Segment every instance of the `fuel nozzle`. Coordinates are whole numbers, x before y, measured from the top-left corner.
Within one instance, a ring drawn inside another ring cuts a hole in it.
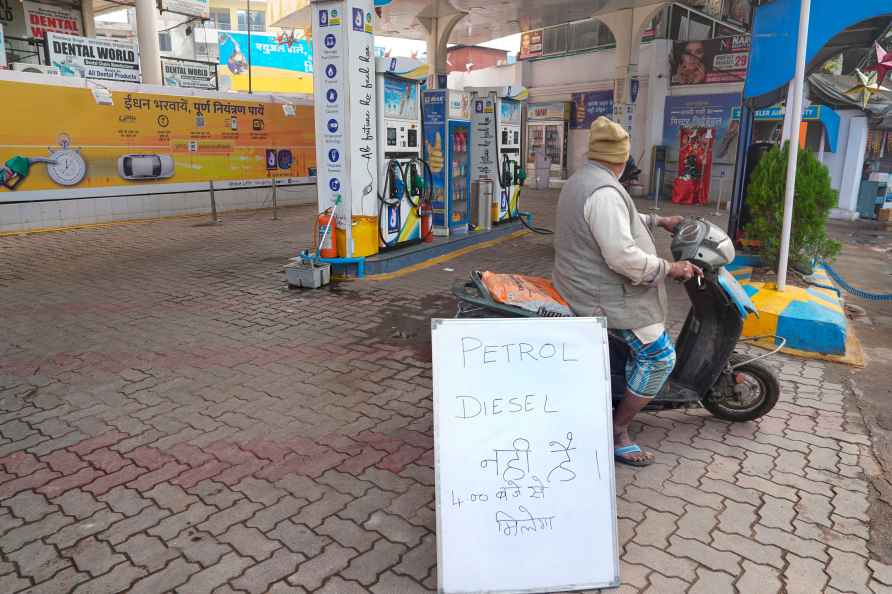
[[[527,176],[525,169],[521,168],[516,168],[516,184],[522,186],[524,185],[526,180]]]
[[[57,162],[52,159],[44,157],[34,157],[30,158],[21,156],[14,156],[8,160],[0,169],[0,183],[9,190],[13,190],[29,175],[31,165],[37,163],[42,163],[53,164]]]

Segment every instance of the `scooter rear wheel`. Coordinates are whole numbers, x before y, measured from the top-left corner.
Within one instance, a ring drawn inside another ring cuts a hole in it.
[[[714,416],[723,420],[735,422],[744,422],[758,419],[773,409],[779,399],[780,387],[774,372],[769,368],[756,361],[742,366],[729,373],[723,373],[716,384],[702,401],[703,406]],[[733,366],[744,359],[738,356],[732,356],[729,363]]]

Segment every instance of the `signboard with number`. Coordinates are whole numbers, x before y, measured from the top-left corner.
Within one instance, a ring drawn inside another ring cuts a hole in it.
[[[683,85],[741,82],[746,78],[750,52],[750,38],[747,34],[700,41],[676,41],[673,47],[671,85]]]
[[[546,592],[603,588],[618,585],[619,579],[609,369],[606,323],[598,318],[483,320],[434,320],[432,326],[439,591],[449,594],[463,592]]]

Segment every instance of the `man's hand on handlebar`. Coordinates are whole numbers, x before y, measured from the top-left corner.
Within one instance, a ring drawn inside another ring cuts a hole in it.
[[[681,282],[687,281],[696,276],[703,277],[703,271],[698,267],[687,261],[680,261],[672,263],[667,274],[669,277]]]
[[[673,216],[667,217],[657,216],[656,224],[672,234],[678,226],[684,221],[684,217],[680,216]]]

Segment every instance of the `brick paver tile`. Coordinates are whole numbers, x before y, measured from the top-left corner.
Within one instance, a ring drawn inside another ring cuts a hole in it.
[[[58,506],[50,503],[43,494],[28,490],[17,493],[17,495],[2,501],[2,505],[10,510],[13,515],[27,522],[34,522],[57,510]]]
[[[714,510],[693,505],[688,505],[683,516],[677,519],[677,524],[678,528],[676,532],[679,536],[686,538],[699,540],[707,544],[711,539],[711,534],[718,523],[717,517],[718,513]]]
[[[336,516],[331,516],[320,526],[316,530],[319,534],[329,536],[343,546],[352,548],[359,552],[364,552],[369,550],[380,537],[377,533],[367,530],[360,526],[349,520],[344,520]]]
[[[740,592],[763,592],[767,593],[776,592],[781,592],[783,588],[780,578],[779,571],[767,566],[755,564],[749,561],[743,561],[744,574],[738,579],[736,586]]]
[[[150,573],[160,570],[172,559],[178,556],[177,552],[166,547],[160,539],[142,534],[138,534],[115,547],[116,550],[127,555],[135,565],[142,567]]]
[[[146,508],[134,516],[119,521],[113,524],[107,529],[99,534],[99,538],[105,540],[114,545],[122,542],[134,535],[151,527],[171,514],[166,510],[152,506]]]
[[[265,507],[256,513],[253,517],[246,521],[246,525],[250,527],[256,527],[264,533],[274,528],[277,524],[283,520],[297,515],[303,507],[310,503],[306,500],[298,499],[289,495],[285,495],[282,499],[271,505]]]
[[[14,573],[9,573],[5,575],[0,575],[0,591],[12,593],[19,592],[27,588],[31,585],[31,581],[20,577]]]
[[[152,500],[159,506],[167,509],[176,514],[184,511],[189,508],[192,504],[198,500],[196,496],[189,493],[180,487],[169,483],[162,482],[143,494],[144,497]]]
[[[377,581],[378,576],[396,564],[407,549],[405,546],[389,542],[383,539],[377,541],[371,550],[351,560],[350,565],[340,574],[347,579],[358,581],[366,586],[370,586]]]
[[[892,586],[892,565],[886,564],[876,560],[868,560],[868,566],[872,573],[872,577],[879,582],[887,586]]]
[[[191,562],[195,562],[206,568],[218,563],[223,556],[233,551],[228,544],[220,542],[215,536],[205,532],[199,532],[191,529],[181,533],[177,538],[165,544],[171,549],[183,555]]]
[[[50,579],[18,593],[19,594],[69,594],[78,585],[90,579],[89,574],[79,572],[72,566],[57,573]],[[0,577],[0,591],[7,592],[11,590],[2,590],[3,587],[2,582],[4,578]]]
[[[251,560],[239,556],[235,553],[230,553],[220,558],[219,562],[207,568],[192,575],[189,580],[176,589],[177,594],[209,594],[217,588],[232,579],[242,574],[245,569],[252,564]]]
[[[671,536],[670,541],[669,553],[678,557],[688,557],[714,571],[722,571],[735,576],[739,574],[741,570],[739,566],[740,558],[737,554],[725,551],[719,551],[698,541],[687,539],[677,536]]]
[[[128,591],[133,583],[146,575],[146,571],[141,568],[136,567],[127,562],[123,562],[113,568],[107,573],[88,581],[81,583],[73,590],[72,594],[114,594]]]
[[[825,571],[825,564],[809,558],[804,558],[788,552],[786,558],[788,565],[784,573],[783,578],[788,594],[812,594],[825,591],[825,587],[829,579]]]
[[[9,560],[16,563],[20,574],[37,582],[41,582],[49,579],[57,572],[71,565],[69,560],[60,556],[55,548],[38,541],[26,546],[9,555]]]
[[[428,534],[422,539],[422,543],[408,551],[403,557],[399,564],[392,569],[397,573],[407,575],[420,582],[430,573],[431,569],[436,564],[436,543],[434,535]]]
[[[5,533],[0,541],[0,550],[7,554],[20,548],[26,544],[53,534],[74,521],[70,518],[63,515],[59,512],[54,512],[44,518],[39,522],[21,525]]]
[[[303,555],[290,552],[286,548],[281,548],[273,553],[270,558],[246,570],[244,574],[231,583],[233,588],[254,594],[264,594],[272,583],[284,578],[294,573],[300,563],[307,559]],[[288,585],[283,583],[283,587]]]
[[[190,577],[202,568],[196,564],[191,564],[180,558],[178,558],[169,563],[164,569],[150,575],[135,583],[127,594],[156,594],[162,592],[168,592],[185,583]]]
[[[99,500],[107,504],[111,509],[128,517],[133,516],[137,514],[151,503],[144,498],[137,492],[122,486],[114,489],[102,496],[98,497]]]
[[[318,592],[318,594],[367,594],[368,589],[355,582],[345,580],[338,576],[332,576]]]
[[[277,541],[266,537],[265,535],[255,528],[249,528],[243,525],[239,524],[230,528],[223,534],[219,536],[220,541],[227,543],[237,551],[242,557],[250,557],[259,562],[269,557],[275,550],[280,548],[281,544]]]
[[[690,584],[680,579],[665,576],[654,572],[650,577],[650,586],[642,592],[645,594],[683,594],[688,591]]]
[[[296,572],[287,578],[288,583],[311,590],[317,589],[328,577],[340,573],[358,553],[335,543],[328,545],[322,553],[301,564]]]
[[[696,565],[693,561],[674,556],[654,547],[642,546],[630,542],[626,547],[626,555],[623,559],[630,563],[641,565],[651,568],[667,576],[680,578],[688,582],[693,582],[696,578],[695,571]]]
[[[53,500],[53,503],[59,506],[66,515],[72,516],[78,519],[83,519],[90,516],[100,509],[106,506],[103,503],[98,501],[93,495],[77,489],[73,489],[67,491]]]
[[[664,513],[653,510],[646,510],[644,521],[633,528],[635,532],[635,542],[641,545],[648,545],[663,549],[669,546],[668,537],[675,532],[677,528],[676,523],[677,516],[668,513]]]
[[[197,526],[199,530],[210,532],[211,534],[218,535],[222,534],[231,527],[252,517],[262,506],[247,500],[241,500],[233,506],[211,515],[208,519]]]
[[[150,535],[160,537],[163,541],[168,541],[174,538],[183,530],[199,524],[205,520],[216,511],[216,508],[206,505],[200,501],[195,501],[187,510],[171,515],[160,521],[157,525],[151,527],[146,531]]]
[[[82,540],[72,547],[64,551],[65,555],[71,557],[79,571],[86,572],[94,577],[104,574],[112,567],[124,561],[124,556],[116,553],[107,543],[99,540],[94,537],[90,537]]]
[[[758,510],[760,524],[772,528],[777,528],[786,531],[792,531],[793,527],[792,522],[796,515],[793,502],[766,494],[763,497],[764,504]]]
[[[317,534],[304,525],[296,524],[288,519],[279,523],[274,530],[267,533],[268,537],[278,540],[293,552],[302,554],[308,557],[315,557],[321,553],[323,549],[331,540],[329,537]]]
[[[431,591],[406,577],[403,577],[387,571],[376,584],[369,590],[375,594],[427,594]]]
[[[696,570],[697,579],[688,592],[688,594],[737,594],[738,590],[734,585],[734,578],[726,573],[711,571],[701,567]],[[753,590],[739,590],[745,592],[768,594],[774,591],[759,587]]]
[[[812,558],[824,562],[829,561],[824,545],[816,541],[804,539],[787,532],[773,528],[768,528],[757,525],[755,528],[755,537],[757,541],[763,544],[775,545],[794,554]]]
[[[409,523],[400,517],[382,512],[375,512],[363,526],[368,530],[374,530],[381,534],[393,542],[397,542],[405,544],[410,547],[413,547],[420,543],[421,538],[425,534],[424,530]]]
[[[842,591],[860,592],[865,589],[870,578],[870,572],[867,567],[866,558],[850,553],[830,548],[829,551],[831,560],[825,571],[830,577],[830,585]]]

